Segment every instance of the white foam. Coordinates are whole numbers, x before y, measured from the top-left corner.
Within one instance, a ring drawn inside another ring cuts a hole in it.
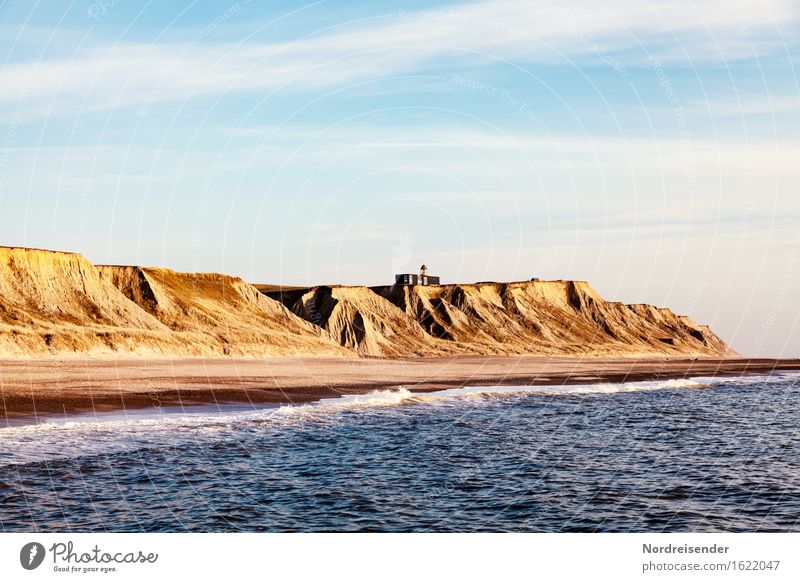
[[[536,386],[505,386],[467,387],[447,390],[430,394],[429,396],[436,398],[482,395],[497,395],[527,393],[550,394],[554,395],[565,394],[608,394],[682,388],[700,388],[709,384],[690,379],[674,379],[672,380],[663,380],[621,383],[604,383]]]
[[[384,390],[374,391],[364,394],[344,395],[338,398],[322,399],[317,406],[329,406],[337,408],[353,408],[397,405],[407,401],[415,399],[417,395],[402,387],[395,390]]]

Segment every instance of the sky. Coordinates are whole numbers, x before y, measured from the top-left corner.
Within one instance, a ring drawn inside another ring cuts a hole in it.
[[[0,1],[0,245],[79,251],[94,263],[166,266],[177,270],[225,272],[260,284],[384,284],[424,263],[445,282],[586,279],[607,299],[667,306],[710,326],[743,355],[800,357],[800,4],[795,0],[488,0],[476,2],[146,2],[106,0],[62,2]]]

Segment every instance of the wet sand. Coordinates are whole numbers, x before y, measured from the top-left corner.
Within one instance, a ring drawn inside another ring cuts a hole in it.
[[[103,411],[183,404],[246,402],[259,403],[301,403],[340,395],[403,387],[412,391],[427,391],[467,385],[544,385],[634,381],[702,376],[765,373],[783,370],[800,371],[800,360],[655,358],[559,358],[540,356],[454,356],[445,357],[383,360],[340,357],[276,357],[263,359],[201,358],[167,359],[124,358],[52,358],[0,359],[0,418],[15,418],[81,412]]]

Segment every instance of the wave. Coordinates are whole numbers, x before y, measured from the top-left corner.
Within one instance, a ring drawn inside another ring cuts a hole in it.
[[[619,383],[568,384],[563,385],[527,386],[504,386],[468,387],[446,390],[432,394],[433,397],[440,398],[467,396],[499,395],[529,393],[555,395],[609,394],[683,388],[699,388],[709,385],[690,379],[675,379],[673,380],[665,380]]]
[[[557,396],[596,395],[683,389],[698,389],[735,383],[749,385],[766,381],[797,381],[798,374],[768,376],[676,379],[621,383],[526,386],[474,386],[424,393],[414,392],[404,387],[394,390],[382,390],[321,400],[315,403],[299,405],[269,406],[247,409],[240,405],[219,408],[207,406],[193,408],[152,411],[145,413],[141,411],[107,413],[52,419],[36,424],[0,428],[0,467],[22,464],[70,459],[136,450],[179,447],[215,439],[238,438],[242,431],[263,431],[265,425],[279,429],[299,423],[314,422],[326,423],[340,418],[343,413],[375,410],[408,404],[459,405],[477,400],[488,400],[532,394]]]

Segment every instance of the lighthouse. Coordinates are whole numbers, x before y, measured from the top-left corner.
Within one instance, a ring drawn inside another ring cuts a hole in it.
[[[429,275],[427,266],[424,263],[419,270],[419,274],[397,274],[395,277],[395,284],[398,285],[440,285],[440,278],[437,276]]]

